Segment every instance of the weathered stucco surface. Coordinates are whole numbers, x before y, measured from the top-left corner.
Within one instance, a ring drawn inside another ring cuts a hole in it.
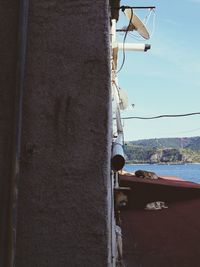
[[[106,1],[100,0],[96,1],[90,0],[80,1],[30,0],[27,52],[23,109],[22,138],[22,150],[20,172],[18,204],[16,267],[44,267],[80,266],[90,267],[107,266],[110,255],[110,209],[108,201],[110,192],[109,184],[110,174],[110,105],[109,35],[108,7]]]

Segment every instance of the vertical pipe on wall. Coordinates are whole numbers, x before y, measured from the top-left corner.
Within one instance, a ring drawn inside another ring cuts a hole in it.
[[[12,174],[10,188],[10,198],[8,218],[9,223],[8,226],[8,244],[7,267],[14,267],[15,255],[16,231],[16,227],[17,205],[17,182],[19,178],[20,165],[21,143],[22,118],[22,105],[23,101],[24,81],[24,77],[26,56],[27,34],[28,20],[29,0],[20,0],[19,11],[18,39],[18,52],[16,74],[16,84],[15,97],[14,118],[13,129],[12,160]]]

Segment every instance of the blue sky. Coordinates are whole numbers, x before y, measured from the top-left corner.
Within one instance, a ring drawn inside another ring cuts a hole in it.
[[[135,103],[134,109],[128,108],[128,110],[122,112],[122,116],[152,116],[166,114],[180,114],[200,111],[200,32],[199,28],[200,22],[200,0],[184,0],[168,1],[164,0],[156,1],[135,1],[121,0],[121,5],[140,6],[155,5],[155,28],[152,37],[148,40],[142,40],[142,42],[151,44],[151,49],[147,52],[126,52],[126,58],[124,66],[118,75],[119,86],[128,92],[129,100],[130,104]],[[190,117],[150,120],[128,120],[124,121],[124,128],[125,140],[134,140],[150,138],[200,136],[200,115]],[[118,22],[118,28],[125,26],[128,22],[122,12],[120,12],[120,19]],[[149,10],[136,10],[136,14],[143,20],[148,14]],[[151,16],[147,27],[150,33],[153,31],[153,16]],[[126,42],[141,42],[135,39],[128,37]],[[122,40],[123,36],[118,34],[118,40]],[[121,55],[118,64],[120,66]]]

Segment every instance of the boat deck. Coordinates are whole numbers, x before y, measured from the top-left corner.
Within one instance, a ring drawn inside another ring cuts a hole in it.
[[[172,179],[161,178],[157,180],[151,180],[138,178],[134,176],[123,175],[120,177],[122,186],[129,186],[131,189],[128,194],[128,198],[129,202],[126,210],[121,211],[121,215],[122,225],[124,262],[126,267],[199,267],[200,243],[200,185],[198,184]],[[144,210],[145,204],[152,201],[165,201],[168,206],[168,209],[154,210]]]

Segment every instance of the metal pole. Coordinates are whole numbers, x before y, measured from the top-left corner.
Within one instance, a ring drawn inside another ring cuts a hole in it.
[[[154,9],[157,7],[153,6],[122,6],[118,8],[121,9],[123,11],[126,9]]]
[[[13,267],[15,263],[16,239],[16,228],[17,206],[17,185],[19,177],[20,166],[21,144],[22,119],[22,112],[23,98],[24,84],[25,62],[26,56],[27,36],[28,20],[29,0],[20,0],[19,12],[18,45],[18,54],[16,76],[16,85],[14,122],[13,147],[12,169],[10,201],[9,214],[9,223],[8,227],[9,233],[8,248],[9,246],[8,252],[7,267]]]
[[[140,51],[145,52],[151,48],[151,45],[150,44],[136,43],[118,43],[118,49],[123,50],[123,49],[129,51]]]
[[[116,139],[113,143],[112,152],[112,156],[111,161],[112,169],[113,171],[117,171],[121,170],[124,166],[125,164],[125,160],[123,146],[123,134],[121,133],[119,133],[117,138]]]

